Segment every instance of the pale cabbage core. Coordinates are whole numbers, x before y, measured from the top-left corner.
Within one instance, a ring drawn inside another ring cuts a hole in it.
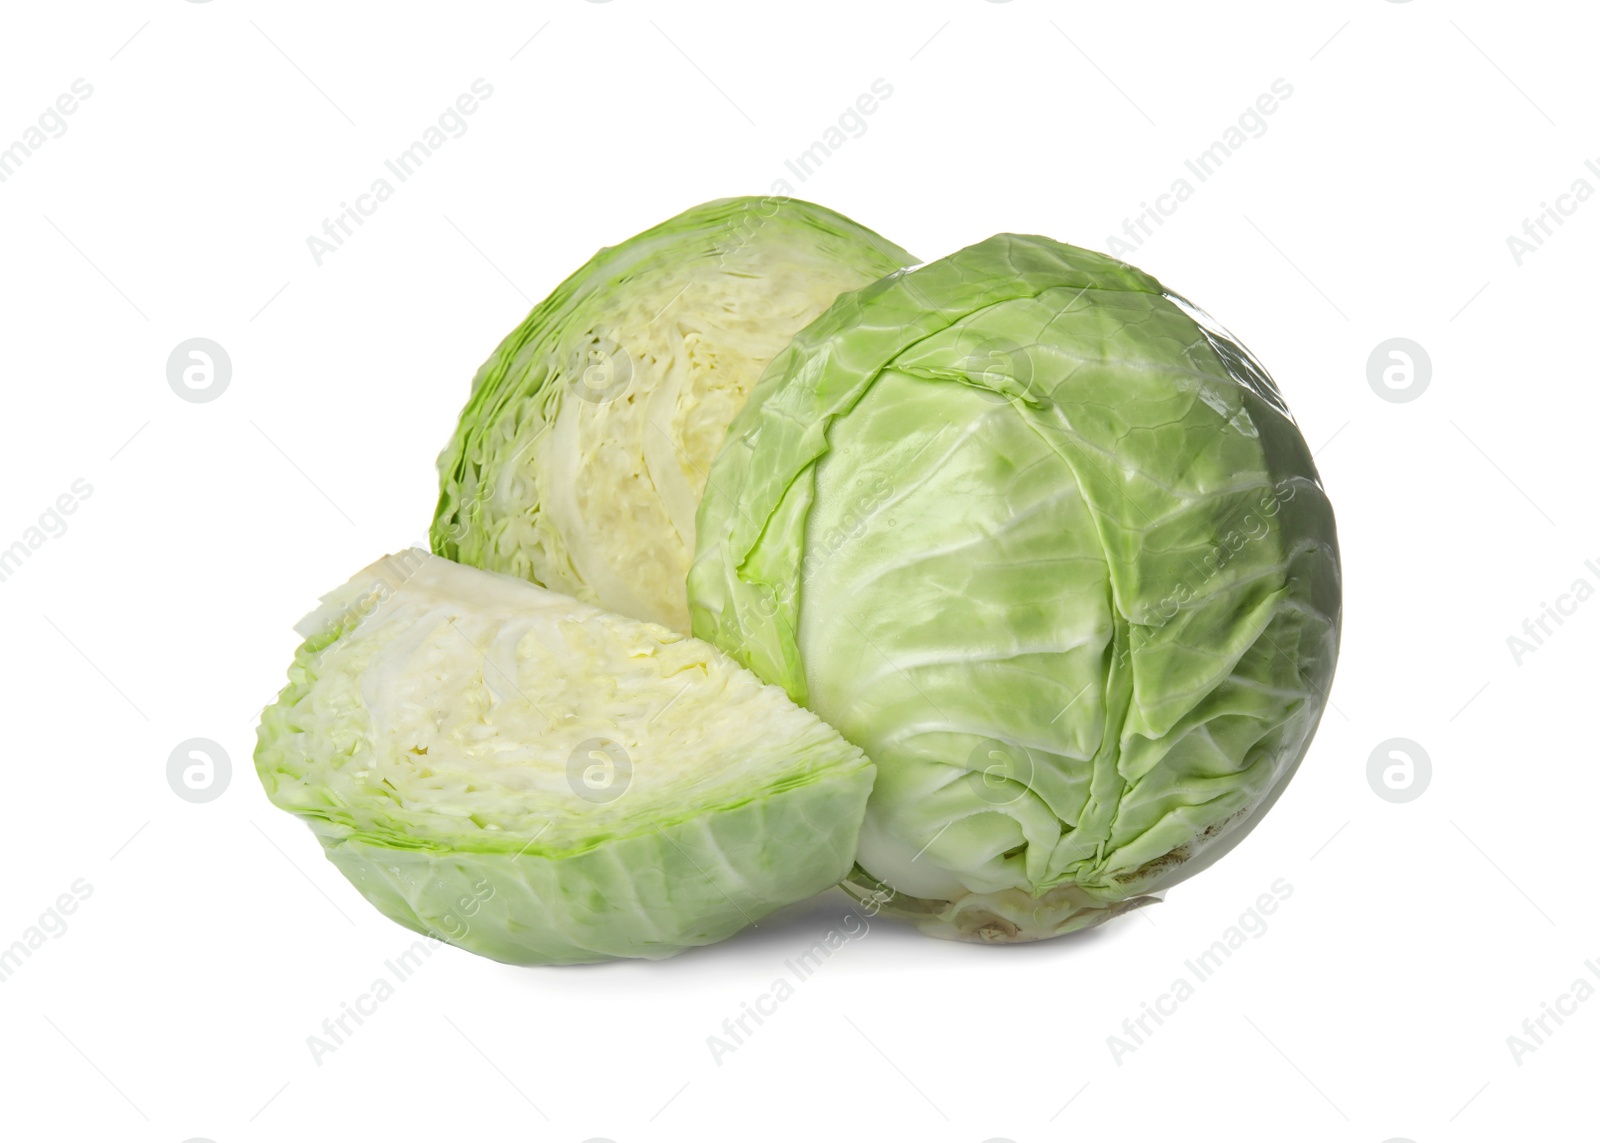
[[[284,713],[299,741],[281,754],[274,800],[287,808],[399,844],[550,853],[638,833],[813,779],[822,771],[864,768],[867,760],[820,721],[701,641],[621,617],[532,585],[411,550],[375,564],[329,596],[299,628],[309,641],[297,662],[316,682],[305,699]],[[603,793],[584,797],[574,784]]]

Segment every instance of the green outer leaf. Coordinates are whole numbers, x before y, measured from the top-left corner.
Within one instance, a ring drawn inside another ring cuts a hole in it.
[[[1307,747],[1330,685],[1338,638],[1339,572],[1333,517],[1306,446],[1265,371],[1221,329],[1147,275],[1113,260],[1042,238],[1003,235],[841,298],[773,362],[732,427],[710,476],[720,495],[702,503],[689,589],[694,630],[819,713],[879,764],[854,880],[861,894],[895,892],[891,905],[940,935],[1026,940],[1079,927],[1205,866],[1240,839],[1281,790]]]
[[[479,954],[518,964],[580,963],[615,957],[657,958],[725,938],[771,911],[835,885],[849,869],[874,771],[869,759],[818,720],[701,642],[612,614],[510,577],[470,569],[414,550],[378,562],[332,594],[306,621],[287,687],[262,716],[254,762],[273,804],[306,819],[336,866],[388,917]],[[610,802],[591,802],[572,787],[573,763],[598,728],[632,748],[632,784]]]
[[[773,353],[838,295],[915,261],[907,252],[839,214],[796,199],[744,197],[704,203],[598,254],[539,303],[480,368],[453,438],[437,460],[442,486],[430,537],[434,552],[459,562],[516,575],[621,613],[688,631],[683,582],[693,550],[694,515],[710,462],[730,420]],[[616,373],[619,392],[589,402],[574,394],[588,368]]]
[[[775,908],[811,897],[837,883],[849,870],[871,776],[871,768],[861,768],[812,785],[768,793],[745,802],[570,855],[486,853],[395,848],[357,836],[338,838],[318,832],[330,860],[375,907],[398,923],[498,961],[526,966],[589,963],[615,958],[663,959],[689,948],[718,942],[759,921]]]

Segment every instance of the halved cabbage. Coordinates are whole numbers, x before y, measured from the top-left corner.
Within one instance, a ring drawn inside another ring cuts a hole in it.
[[[454,437],[440,457],[441,494],[430,539],[436,553],[467,564],[516,575],[626,615],[689,631],[684,582],[694,547],[695,516],[711,462],[733,417],[771,357],[836,298],[914,261],[906,252],[839,214],[799,200],[769,197],[724,199],[698,206],[594,257],[538,305],[480,369]]]
[[[833,886],[850,868],[874,768],[858,748],[706,643],[608,612],[510,577],[473,569],[412,549],[378,561],[328,596],[297,628],[305,638],[291,667],[289,685],[263,715],[254,762],[271,801],[306,820],[337,867],[388,917],[482,955],[518,964],[580,963],[615,957],[658,958],[725,938],[770,911]]]

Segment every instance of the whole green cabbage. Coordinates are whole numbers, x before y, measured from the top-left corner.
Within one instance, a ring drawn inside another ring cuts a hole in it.
[[[850,888],[942,936],[997,941],[1044,938],[1101,921],[1205,867],[1240,840],[1284,789],[1316,729],[1335,664],[1340,618],[1340,572],[1333,515],[1306,445],[1272,381],[1248,352],[1189,303],[1134,267],[1045,238],[1002,235],[842,297],[776,358],[735,420],[711,470],[688,587],[694,630],[815,711],[878,765]]]

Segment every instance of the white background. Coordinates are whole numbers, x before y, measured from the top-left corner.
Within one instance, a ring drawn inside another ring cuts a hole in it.
[[[1592,53],[1600,22],[1581,5],[1424,1],[1111,5],[965,2],[311,4],[136,2],[9,6],[0,31],[0,147],[10,145],[80,76],[94,93],[0,188],[6,370],[0,548],[20,538],[80,478],[93,492],[0,588],[6,668],[5,871],[0,881],[0,947],[20,938],[79,879],[93,891],[0,988],[0,1132],[11,1138],[148,1140],[894,1138],[964,1141],[1164,1136],[1416,1142],[1593,1136],[1588,1096],[1600,1041],[1600,999],[1585,1001],[1520,1059],[1506,1040],[1600,963],[1593,881],[1597,601],[1587,601],[1519,665],[1506,640],[1600,561],[1595,512],[1594,274],[1600,201],[1586,202],[1518,266],[1505,239],[1600,162]],[[281,685],[299,615],[364,564],[424,536],[437,492],[433,467],[479,362],[542,294],[594,252],[701,200],[792,184],[928,259],[1006,229],[1100,248],[1281,77],[1294,94],[1130,256],[1228,325],[1273,371],[1316,453],[1339,520],[1346,579],[1344,647],[1330,712],[1301,772],[1270,817],[1232,855],[1155,906],[1079,938],[1005,949],[939,943],[876,919],[720,1063],[706,1041],[847,910],[840,894],[792,910],[724,945],[659,963],[522,971],[443,948],[320,1065],[306,1043],[413,941],[344,883],[299,822],[270,808],[249,767],[256,715]],[[481,76],[494,93],[435,156],[319,267],[305,242]],[[1280,877],[1293,892],[1252,939],[1130,1054],[1107,1045]],[[168,353],[191,336],[217,340],[232,358],[231,385],[213,402],[180,400],[165,378]],[[168,787],[168,754],[193,737],[214,739],[232,760],[232,783],[212,802],[191,805]],[[1368,355],[1393,336],[1426,348],[1432,381],[1414,401],[1384,400],[1368,382]],[[894,94],[805,184],[784,170],[878,77]],[[1402,736],[1433,763],[1421,796],[1395,804],[1368,785],[1373,748]]]

